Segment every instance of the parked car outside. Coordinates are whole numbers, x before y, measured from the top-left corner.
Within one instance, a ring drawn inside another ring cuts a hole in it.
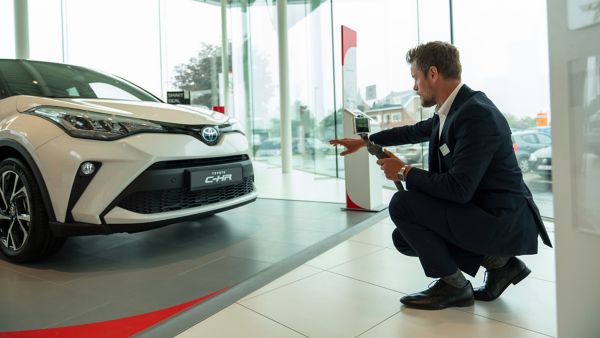
[[[521,170],[524,174],[530,170],[529,161],[530,154],[539,149],[547,147],[551,145],[551,137],[545,132],[533,129],[527,130],[513,132],[512,135],[513,145],[515,149],[515,153]]]
[[[584,140],[584,151],[587,153],[592,153],[600,156],[600,109],[598,111],[590,115],[584,128],[583,136]]]
[[[551,181],[552,175],[552,147],[546,147],[538,150],[534,152],[530,155],[529,162],[529,166],[532,172],[535,172],[543,178]]]
[[[334,152],[334,148],[330,145],[316,138],[304,138],[302,143],[299,137],[292,140],[292,153],[298,155],[298,154],[317,155],[323,155]],[[256,151],[256,157],[267,157],[280,156],[281,152],[281,141],[279,137],[272,137],[274,138],[269,138],[261,142]]]
[[[253,201],[258,197],[254,185],[253,167],[248,155],[248,141],[237,123],[223,114],[195,107],[167,104],[141,88],[121,78],[77,66],[36,61],[0,59],[0,251],[12,262],[26,262],[45,257],[59,250],[67,236],[142,231],[233,208]]]
[[[422,144],[407,144],[401,145],[396,147],[395,153],[401,160],[407,164],[422,163],[423,159],[423,148]]]

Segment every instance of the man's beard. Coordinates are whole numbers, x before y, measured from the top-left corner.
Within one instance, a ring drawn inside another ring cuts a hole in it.
[[[422,96],[421,97],[421,103],[422,107],[428,108],[433,106],[437,104],[436,103],[434,99],[427,99]]]

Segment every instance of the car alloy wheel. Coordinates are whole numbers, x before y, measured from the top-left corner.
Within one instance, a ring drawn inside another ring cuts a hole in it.
[[[7,170],[1,173],[0,182],[0,241],[3,247],[9,250],[16,251],[21,250],[28,240],[31,230],[30,198],[28,189],[22,177],[15,171],[11,170]]]
[[[518,164],[523,174],[529,172],[530,168],[529,167],[529,162],[527,157],[522,157],[522,158],[518,160]]]
[[[55,237],[50,230],[45,207],[38,184],[30,170],[21,160],[14,158],[9,158],[0,161],[0,249],[6,258],[14,262],[23,263],[49,256],[58,251],[63,246],[66,237]]]

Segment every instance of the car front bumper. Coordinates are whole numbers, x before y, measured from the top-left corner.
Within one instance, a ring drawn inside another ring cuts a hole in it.
[[[248,150],[245,136],[238,133],[226,133],[216,146],[208,146],[191,136],[178,134],[147,134],[135,135],[114,141],[101,141],[73,138],[67,135],[57,137],[37,148],[35,152],[36,162],[44,179],[56,218],[52,223],[53,229],[59,233],[83,234],[139,231],[232,208],[256,200],[252,165],[246,154]],[[239,180],[230,185],[222,183],[214,187],[195,187],[190,185],[190,172],[205,169],[215,169],[236,167]],[[82,187],[78,182],[78,168],[86,160],[101,164],[93,178]],[[61,231],[60,227],[67,229],[79,229],[74,231]],[[211,197],[206,199],[206,191]]]

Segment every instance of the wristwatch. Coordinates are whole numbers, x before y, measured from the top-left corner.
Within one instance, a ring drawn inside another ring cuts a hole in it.
[[[400,181],[405,181],[406,178],[405,173],[408,166],[409,165],[405,165],[401,167],[397,174],[397,179]]]

